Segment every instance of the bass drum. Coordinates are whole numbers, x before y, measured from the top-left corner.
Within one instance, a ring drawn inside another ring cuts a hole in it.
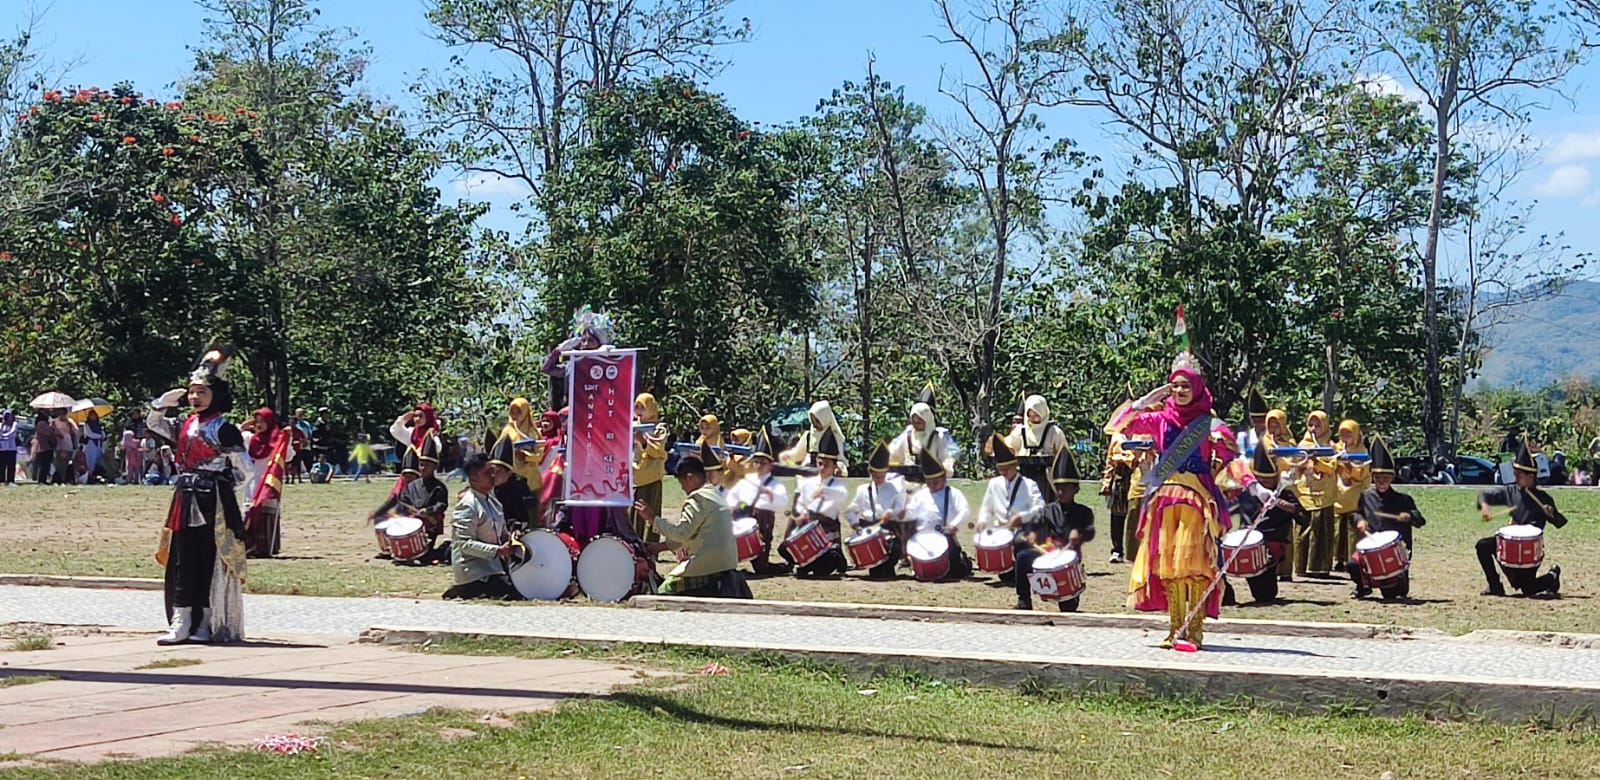
[[[577,563],[577,580],[582,590],[592,601],[613,603],[652,590],[653,562],[640,546],[614,535],[604,534],[593,538],[579,555]]]
[[[519,593],[527,600],[558,600],[576,596],[579,587],[575,574],[579,551],[577,543],[570,535],[546,529],[537,529],[522,536],[521,540],[528,550],[529,559],[510,571],[510,578]]]

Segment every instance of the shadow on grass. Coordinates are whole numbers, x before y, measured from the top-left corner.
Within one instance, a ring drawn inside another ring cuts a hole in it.
[[[1016,749],[1024,745],[971,738],[951,739],[937,735],[908,733],[878,728],[861,728],[779,719],[762,720],[718,715],[695,709],[666,696],[639,691],[623,691],[610,696],[611,701],[632,708],[645,715],[665,715],[683,723],[753,732],[806,733],[864,738],[895,739],[935,742],[942,746],[953,745],[964,747],[996,749]],[[1055,752],[1046,746],[1029,746],[1030,750],[1042,749]]]

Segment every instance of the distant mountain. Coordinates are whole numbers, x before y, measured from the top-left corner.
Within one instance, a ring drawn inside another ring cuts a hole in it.
[[[1533,390],[1575,374],[1587,377],[1600,377],[1600,282],[1577,282],[1568,287],[1560,297],[1522,308],[1516,321],[1499,326],[1491,336],[1493,345],[1476,380],[1469,382],[1469,386],[1516,387]]]

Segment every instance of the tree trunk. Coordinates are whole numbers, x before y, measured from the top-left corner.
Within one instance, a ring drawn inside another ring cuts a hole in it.
[[[872,387],[872,297],[873,241],[868,230],[862,244],[863,282],[861,294],[857,296],[860,322],[860,349],[861,353],[860,402],[862,422],[861,439],[864,450],[863,458],[872,439],[872,421],[871,412],[873,404]]]
[[[1322,409],[1332,418],[1337,420],[1339,416],[1336,401],[1340,375],[1340,345],[1336,342],[1329,342],[1325,349],[1325,361],[1326,373]]]
[[[1438,307],[1437,263],[1442,219],[1444,191],[1449,175],[1448,164],[1451,151],[1451,129],[1450,124],[1460,66],[1452,62],[1444,71],[1440,93],[1435,112],[1436,150],[1425,246],[1422,259],[1424,290],[1424,326],[1426,337],[1426,350],[1423,409],[1421,423],[1427,450],[1433,456],[1447,455],[1442,428],[1442,392],[1440,346],[1438,334]],[[1456,32],[1452,26],[1447,33],[1448,43],[1453,51],[1456,41]]]

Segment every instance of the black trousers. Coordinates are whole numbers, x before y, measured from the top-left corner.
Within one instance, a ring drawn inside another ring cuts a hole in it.
[[[193,527],[184,527],[174,534],[169,545],[169,557],[165,575],[168,590],[172,595],[172,607],[210,608],[209,595],[216,562],[215,530],[211,524]]]
[[[29,463],[29,472],[33,481],[38,484],[47,484],[50,478],[53,461],[53,451],[33,456]]]
[[[1127,553],[1124,548],[1124,539],[1125,527],[1128,519],[1126,514],[1111,514],[1110,519],[1112,553],[1126,557]]]
[[[15,482],[15,478],[17,462],[17,450],[0,451],[0,484],[11,484]]]
[[[486,599],[510,601],[523,599],[516,589],[506,574],[496,574],[485,578],[461,585],[455,585],[445,591],[443,595],[444,599]]]
[[[1525,595],[1534,595],[1555,590],[1556,579],[1552,574],[1538,575],[1536,568],[1502,568],[1510,585]],[[1503,590],[1496,568],[1498,563],[1496,556],[1496,537],[1490,536],[1479,540],[1475,546],[1476,553],[1490,590]]]

